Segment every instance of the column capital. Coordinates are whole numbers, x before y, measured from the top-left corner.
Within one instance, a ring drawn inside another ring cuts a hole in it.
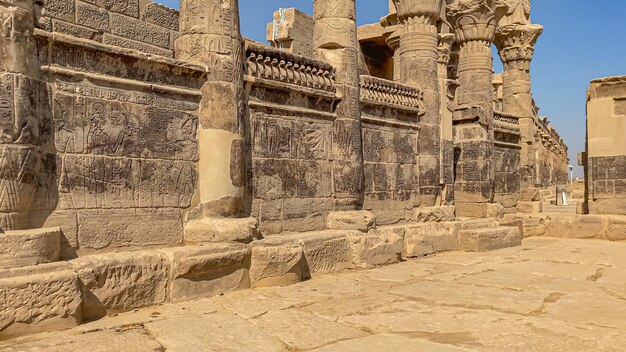
[[[499,52],[501,58],[504,64],[519,62],[530,63],[534,50],[534,46],[543,31],[543,26],[535,24],[512,24],[497,28],[494,42]]]
[[[457,41],[462,44],[473,41],[478,41],[490,43],[493,41],[497,24],[500,18],[505,15],[508,9],[507,3],[502,0],[458,0],[447,6],[448,18],[453,26],[457,37]]]
[[[452,46],[455,41],[456,37],[453,33],[440,33],[438,36],[439,42],[438,49],[439,55],[438,62],[439,64],[448,65],[450,60],[451,50]]]
[[[402,23],[411,24],[423,24],[434,25],[440,17],[441,11],[443,4],[443,0],[393,0],[395,1],[398,13],[398,17]]]

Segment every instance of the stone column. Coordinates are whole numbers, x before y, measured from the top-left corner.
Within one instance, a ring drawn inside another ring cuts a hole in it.
[[[30,213],[34,204],[42,162],[41,146],[42,142],[41,125],[45,113],[37,111],[39,104],[46,89],[44,84],[39,79],[39,68],[37,60],[37,49],[33,35],[34,25],[34,0],[5,0],[0,3],[0,231],[5,230],[27,229],[30,225]]]
[[[455,35],[450,33],[444,33],[439,35],[438,60],[438,74],[440,98],[441,138],[441,151],[440,155],[441,165],[441,171],[440,182],[444,187],[442,197],[444,204],[452,204],[454,201],[454,155],[453,132],[453,115],[449,108],[448,87],[448,65],[450,61],[451,52],[451,48],[455,40]]]
[[[393,82],[401,82],[399,49],[401,33],[401,26],[399,25],[396,5],[395,0],[389,0],[389,14],[381,19],[381,24],[386,30],[386,34],[385,32],[387,46],[394,52],[394,67]]]
[[[361,209],[364,195],[363,184],[363,168],[360,115],[360,80],[358,70],[358,57],[355,12],[355,0],[314,0],[314,58],[330,63],[336,70],[336,84],[341,100],[336,109],[337,118],[333,123],[333,187],[335,200],[334,209],[337,211]]]
[[[198,136],[199,140],[198,183],[199,205],[200,214],[192,214],[192,218],[197,217],[203,219],[206,228],[215,229],[215,223],[223,224],[225,220],[216,220],[222,218],[238,218],[244,215],[246,195],[246,185],[244,133],[245,129],[244,117],[245,105],[243,94],[243,42],[240,32],[238,5],[238,0],[182,0],[180,16],[180,38],[174,42],[177,58],[207,66],[207,81],[201,89],[202,97],[199,112],[199,121]],[[193,226],[187,226],[185,232],[187,238],[189,228],[203,228],[194,222]]]
[[[421,202],[421,206],[434,206],[441,193],[440,175],[440,104],[438,72],[438,39],[436,23],[440,16],[443,0],[396,0],[398,15],[402,28],[399,51],[401,78],[402,83],[418,88],[423,91],[424,97],[425,113],[420,122],[419,151],[419,179]]]
[[[495,42],[504,65],[503,78],[503,95],[502,104],[503,112],[520,117],[521,139],[521,170],[522,181],[521,188],[526,189],[534,186],[533,178],[534,168],[534,144],[535,126],[533,119],[535,114],[531,92],[530,65],[534,51],[534,45],[543,31],[543,26],[532,24],[510,24],[498,28],[496,32],[496,38]]]
[[[456,164],[455,201],[458,216],[482,217],[486,216],[487,204],[493,200],[493,186],[494,171],[492,163],[493,133],[490,129],[493,118],[493,91],[492,82],[493,76],[492,55],[490,46],[493,41],[497,22],[496,13],[499,9],[494,0],[457,0],[448,6],[448,17],[454,28],[457,40],[461,47],[458,67],[459,85],[457,92],[457,107],[454,113],[455,154]]]

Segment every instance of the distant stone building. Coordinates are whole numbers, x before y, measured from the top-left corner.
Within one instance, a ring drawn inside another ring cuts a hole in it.
[[[586,188],[584,208],[580,212],[595,214],[611,214],[626,215],[626,76],[593,79],[587,94],[587,131],[586,150],[581,160],[585,169]]]

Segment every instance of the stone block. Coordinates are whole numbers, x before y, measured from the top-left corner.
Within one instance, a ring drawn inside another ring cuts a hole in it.
[[[491,218],[500,218],[504,217],[505,211],[505,209],[503,205],[499,203],[488,203],[486,206],[486,217]]]
[[[76,20],[77,24],[104,31],[110,31],[109,13],[105,9],[78,1],[77,0],[76,11]]]
[[[89,320],[101,318],[108,313],[150,306],[162,303],[166,300],[166,291],[169,274],[169,264],[163,255],[157,252],[132,252],[87,256],[71,261],[79,277],[83,296],[82,309],[84,319]]]
[[[622,241],[626,240],[626,216],[613,216],[608,219],[608,225],[606,229],[606,236],[608,240],[615,241]]]
[[[326,228],[330,230],[356,230],[365,232],[374,227],[375,225],[375,217],[373,213],[368,211],[341,211],[339,212],[332,212],[328,214],[326,222]]]
[[[456,211],[456,217],[475,218],[482,218],[486,217],[487,213],[487,203],[455,203]]]
[[[53,262],[60,260],[61,252],[61,230],[58,228],[43,229],[16,231],[9,231],[0,235],[0,269],[34,265]]]
[[[459,249],[462,250],[472,252],[482,252],[517,246],[521,246],[522,236],[518,227],[498,227],[496,228],[489,228],[466,230],[459,231],[458,239],[459,243]]]
[[[170,301],[175,302],[187,301],[195,299],[209,297],[232,291],[250,287],[249,273],[251,252],[250,247],[242,244],[223,244],[213,243],[199,246],[165,249],[161,251],[169,259],[171,270],[169,292]]]
[[[403,237],[392,231],[380,230],[378,231],[371,231],[368,233],[350,232],[348,235],[350,241],[351,261],[354,267],[363,269],[382,265],[386,265],[396,263],[400,261],[404,245]]]
[[[40,274],[34,266],[27,270],[19,269],[15,272],[0,272],[0,311],[0,340],[5,339],[19,335],[70,328],[81,323],[81,296],[78,279],[75,272],[66,270],[54,271],[58,266],[44,269]],[[18,275],[18,273],[27,273],[27,275]]]
[[[164,350],[160,343],[144,332],[140,330],[127,331],[123,329],[116,329],[117,331],[110,330],[94,332],[83,334],[74,334],[62,335],[41,339],[21,341],[17,341],[12,345],[2,349],[5,352],[37,352],[41,351],[52,352],[84,351],[97,352],[121,351],[144,352],[160,352]]]
[[[139,42],[133,40],[118,36],[105,33],[102,40],[104,44],[112,45],[128,49],[132,49],[144,53],[167,57],[173,57],[173,51],[171,50],[153,46],[145,43]]]
[[[179,12],[157,3],[152,2],[147,4],[143,9],[142,19],[148,23],[154,24],[163,27],[167,28],[173,31],[179,31]]]
[[[82,210],[78,212],[79,236],[79,244],[82,249],[94,249],[98,250],[110,247],[138,247],[162,245],[180,245],[183,240],[183,230],[180,215],[180,211],[176,209],[159,211],[127,209],[129,210]]]
[[[480,229],[481,228],[494,228],[498,226],[498,222],[494,219],[472,219],[470,220],[466,220],[458,222],[457,225],[458,230]]]
[[[61,33],[69,35],[76,37],[81,38],[102,42],[102,31],[97,30],[82,26],[77,25],[63,21],[54,19],[52,21],[52,27],[55,32]]]
[[[256,241],[252,247],[250,274],[251,287],[286,286],[302,281],[302,276],[304,260],[303,246],[302,242],[276,239]]]
[[[350,242],[345,231],[321,231],[317,232],[309,232],[300,234],[273,236],[278,237],[284,240],[295,240],[299,241],[303,244],[304,254],[303,278],[310,278],[312,274],[318,274],[339,272],[347,268],[351,267],[351,260],[350,256],[351,250]]]
[[[438,222],[455,221],[455,206],[437,206],[435,207],[430,207],[418,208],[414,209],[413,215],[411,220],[418,222]]]
[[[107,10],[112,12],[121,14],[137,18],[139,17],[139,0],[127,0],[123,1],[115,0],[103,0],[103,4]]]
[[[45,15],[50,17],[62,19],[68,21],[74,21],[75,4],[75,0],[47,0],[45,4]]]
[[[153,25],[136,19],[121,15],[115,14],[111,14],[111,33],[127,38],[164,48],[170,48],[170,32],[168,29]]]
[[[204,218],[190,221],[185,225],[185,233],[184,238],[186,243],[224,242],[233,242],[250,243],[254,238],[258,237],[258,226],[257,219],[253,218]]]
[[[600,216],[584,215],[559,215],[551,214],[549,218],[546,219],[545,228],[545,235],[549,237],[566,238],[591,238],[604,239],[606,224],[608,220]]]
[[[440,252],[447,251],[456,250],[458,246],[458,237],[455,224],[451,223],[430,223],[414,226],[407,226],[404,238],[404,247],[403,256],[409,258],[418,257]]]
[[[543,210],[543,205],[541,201],[520,201],[517,206],[518,213],[534,214],[541,213]]]

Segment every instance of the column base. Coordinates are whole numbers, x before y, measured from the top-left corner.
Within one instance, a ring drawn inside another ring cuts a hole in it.
[[[185,226],[184,231],[184,239],[187,244],[191,243],[230,242],[250,243],[253,239],[258,237],[258,222],[256,218],[247,217],[249,218],[203,218],[189,221]]]

